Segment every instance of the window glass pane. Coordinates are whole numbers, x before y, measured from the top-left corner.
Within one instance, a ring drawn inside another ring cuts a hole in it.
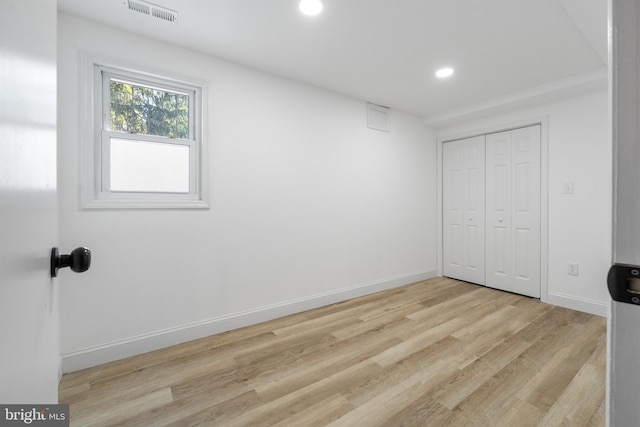
[[[111,130],[137,134],[161,136],[183,139],[189,138],[189,99],[188,95],[125,82],[112,79],[110,83],[110,112]]]
[[[189,156],[189,146],[172,144],[110,138],[110,165],[111,191],[134,192],[155,192],[178,193],[189,193],[189,177],[190,173]]]

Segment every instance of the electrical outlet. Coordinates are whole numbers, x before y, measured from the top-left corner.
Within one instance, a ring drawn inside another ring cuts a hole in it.
[[[569,275],[578,276],[579,274],[579,264],[577,263],[568,263],[568,273]]]

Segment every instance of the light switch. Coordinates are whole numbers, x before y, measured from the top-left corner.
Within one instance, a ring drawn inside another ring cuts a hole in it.
[[[565,194],[573,194],[574,192],[574,183],[572,182],[565,182],[563,188],[564,195]]]

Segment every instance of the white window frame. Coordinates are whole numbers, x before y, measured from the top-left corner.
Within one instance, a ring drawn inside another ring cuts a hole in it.
[[[80,186],[81,208],[86,209],[207,209],[209,206],[204,193],[206,181],[203,171],[204,158],[203,127],[204,110],[203,101],[204,85],[179,79],[170,78],[125,67],[108,65],[86,58],[81,63],[88,80],[85,87],[88,113],[84,118],[92,129],[90,141],[81,142],[81,181]],[[110,138],[125,139],[183,146],[189,147],[189,193],[110,191]],[[111,77],[134,84],[189,95],[189,135],[187,139],[119,132],[110,129],[110,83]],[[80,123],[81,133],[88,136],[89,132],[81,132],[84,126],[81,107]]]

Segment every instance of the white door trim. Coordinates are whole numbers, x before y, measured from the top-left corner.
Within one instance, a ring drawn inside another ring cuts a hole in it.
[[[437,231],[437,261],[438,275],[442,276],[443,272],[443,144],[447,142],[476,136],[505,131],[536,125],[541,125],[541,229],[541,262],[540,266],[541,292],[541,301],[549,304],[548,281],[548,186],[549,120],[549,116],[542,116],[517,121],[503,122],[498,121],[493,126],[455,134],[437,136]]]

